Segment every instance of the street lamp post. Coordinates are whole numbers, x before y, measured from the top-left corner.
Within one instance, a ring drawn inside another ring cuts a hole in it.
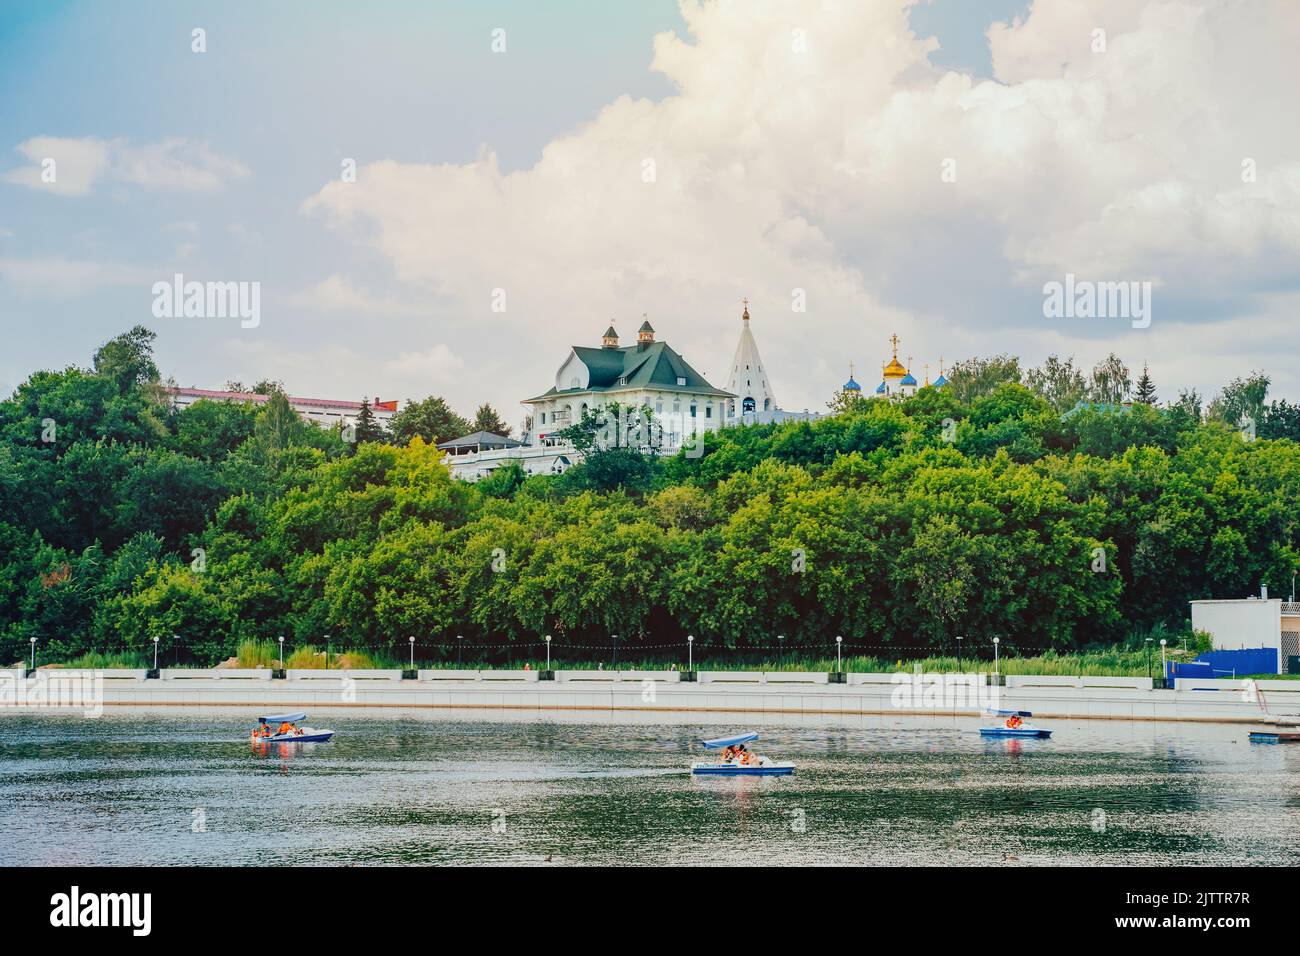
[[[779,649],[779,657],[782,662],[784,662],[784,642],[785,638],[784,635],[778,635]]]
[[[617,644],[618,634],[612,634],[613,652],[613,658],[612,665],[614,669],[617,669]]]
[[[693,671],[693,645],[694,637],[688,634],[688,672]]]
[[[1161,649],[1162,673],[1162,678],[1166,678],[1167,676],[1166,654],[1165,647],[1166,649],[1167,640],[1162,638],[1160,641]]]
[[[837,673],[842,673],[842,658],[841,651],[843,639],[841,635],[836,637],[837,647]]]
[[[1152,639],[1148,637],[1145,640],[1147,655],[1148,677],[1150,680],[1152,676],[1151,669],[1151,649]]]
[[[414,636],[409,636],[408,639],[410,646],[410,669],[414,671],[414,664],[413,655],[415,639]]]
[[[160,638],[156,635],[153,639],[154,645],[154,655],[153,668],[156,672],[158,669],[158,650]]]
[[[961,670],[961,649],[962,645],[961,643],[963,639],[960,635],[956,639],[957,668],[959,673]]]
[[[457,647],[458,653],[457,657],[458,669],[460,669],[462,665],[462,649],[463,635],[457,635]]]
[[[35,659],[34,654],[36,639],[34,636],[30,638],[31,648],[31,670],[35,671]]]
[[[552,637],[549,635],[545,636],[547,663],[547,668],[548,673],[551,669],[551,659],[550,654]]]
[[[995,676],[999,676],[999,647],[1000,639],[997,637],[993,637],[993,642],[995,654]]]
[[[278,637],[279,651],[279,658],[278,660],[280,669],[285,669],[285,661],[283,652],[284,636],[282,635]]]

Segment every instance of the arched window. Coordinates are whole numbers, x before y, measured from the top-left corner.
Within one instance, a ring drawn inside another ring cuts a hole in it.
[[[764,411],[770,411],[770,398],[765,398],[764,403]]]
[[[755,411],[756,405],[754,398],[750,397],[744,397],[742,404],[742,413],[751,413]]]

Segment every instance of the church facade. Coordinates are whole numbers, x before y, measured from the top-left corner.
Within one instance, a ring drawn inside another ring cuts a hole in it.
[[[906,366],[898,360],[898,337],[895,333],[890,339],[892,350],[892,358],[887,362],[882,364],[882,380],[869,397],[892,399],[902,399],[914,395],[920,387],[944,387],[947,381],[943,369],[943,358],[939,362],[940,374],[932,383],[929,379],[927,364],[925,368],[925,381],[920,385],[909,367],[912,361],[910,355]],[[855,380],[853,370],[851,365],[849,378],[840,391],[845,394],[863,394],[862,386]]]
[[[822,418],[820,413],[786,411],[777,405],[775,390],[750,326],[747,300],[741,318],[741,330],[725,389],[716,388],[667,343],[659,340],[648,319],[643,321],[634,344],[623,346],[613,325],[606,329],[599,347],[572,345],[546,391],[521,402],[530,410],[519,442],[482,432],[440,444],[448,466],[456,476],[475,481],[514,461],[528,474],[560,474],[582,459],[565,430],[608,410],[613,405],[632,410],[648,409],[653,428],[626,429],[627,417],[620,417],[617,431],[606,427],[603,436],[656,454],[671,455],[688,446],[693,438],[725,427]]]
[[[726,390],[737,396],[728,402],[725,425],[764,424],[794,420],[813,421],[823,417],[820,413],[787,411],[777,404],[774,388],[761,356],[751,328],[747,300],[743,300],[742,327],[730,370]]]
[[[532,426],[524,440],[532,444],[547,445],[565,441],[556,434],[613,403],[635,409],[648,408],[659,431],[653,444],[662,453],[673,454],[693,435],[720,428],[732,393],[714,387],[665,342],[655,341],[655,331],[647,319],[641,324],[635,345],[622,346],[612,324],[603,334],[601,348],[573,346],[555,376],[554,385],[543,394],[522,401],[530,409]]]

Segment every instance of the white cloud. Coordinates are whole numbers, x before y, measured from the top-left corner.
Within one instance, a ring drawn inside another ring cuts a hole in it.
[[[421,352],[401,352],[396,359],[387,363],[386,369],[394,379],[415,386],[409,393],[423,395],[445,390],[466,366],[464,360],[455,354],[443,343]]]
[[[1263,0],[1247,8],[1228,0],[1038,0],[1025,20],[990,30],[995,80],[982,82],[929,65],[934,41],[909,32],[907,0],[854,5],[821,0],[699,3],[683,0],[689,37],[658,35],[653,66],[674,81],[679,93],[660,102],[619,98],[584,126],[550,142],[533,168],[503,175],[490,148],[469,164],[428,165],[381,161],[360,168],[356,183],[328,183],[303,208],[380,253],[399,281],[451,302],[441,321],[450,342],[486,339],[480,355],[518,369],[491,399],[502,404],[541,388],[569,342],[594,342],[611,316],[626,338],[647,310],[660,333],[720,383],[738,331],[738,299],[749,295],[756,333],[783,405],[819,407],[844,377],[826,381],[817,369],[855,361],[869,385],[889,332],[898,331],[917,363],[978,352],[1017,351],[1033,362],[1035,343],[1052,342],[1091,361],[1113,348],[1130,357],[1156,340],[1125,329],[1046,325],[1037,288],[1067,272],[1104,280],[1153,280],[1168,308],[1164,349],[1187,348],[1187,303],[1213,313],[1207,321],[1249,321],[1268,291],[1300,284],[1300,125],[1293,122],[1300,20],[1289,0]],[[1225,369],[1213,354],[1197,354],[1181,365],[1192,383],[1223,380]],[[796,287],[807,292],[807,314],[789,309]],[[490,312],[494,289],[506,291],[506,312]],[[1242,160],[1256,161],[1257,182],[1242,181]],[[1106,29],[1106,52],[1092,50],[1097,27]],[[795,28],[805,31],[806,53],[791,43]],[[948,159],[955,162],[956,181],[940,178]]]
[[[266,378],[281,380],[292,394],[311,397],[358,400],[363,396],[385,400],[421,399],[431,394],[445,395],[455,404],[473,409],[461,388],[465,361],[444,344],[436,344],[423,351],[408,351],[386,359],[376,355],[367,342],[357,346],[325,345],[314,347],[308,344],[289,350],[269,341],[231,338],[223,340],[223,347],[237,373],[228,376],[245,382]],[[507,410],[507,417],[512,416],[518,406],[512,403]]]
[[[105,140],[94,137],[72,138],[36,136],[15,146],[32,164],[5,172],[5,181],[68,196],[86,196],[100,180],[132,184],[143,188],[185,191],[211,191],[228,182],[248,178],[249,170],[236,159],[215,153],[207,145],[173,137],[153,143],[136,146],[123,139]]]
[[[371,315],[418,315],[421,310],[416,306],[393,299],[374,297],[356,289],[343,276],[331,275],[317,284],[293,294],[288,299],[289,304],[301,308]]]
[[[55,298],[73,297],[100,287],[139,285],[144,293],[148,293],[149,285],[158,278],[156,272],[119,262],[69,259],[56,256],[24,259],[8,258],[0,259],[0,281],[24,293],[43,295]]]

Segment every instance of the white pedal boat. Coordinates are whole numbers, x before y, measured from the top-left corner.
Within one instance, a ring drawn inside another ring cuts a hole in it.
[[[260,716],[258,728],[251,732],[250,739],[254,744],[280,743],[312,743],[329,741],[335,733],[329,729],[318,729],[298,726],[298,722],[307,718],[305,713]],[[261,732],[262,728],[268,726],[281,726],[286,723],[292,725],[292,729],[284,733],[274,733],[267,735]]]
[[[735,754],[738,747],[742,755],[748,755],[747,761],[743,756],[725,756],[723,760],[715,762],[695,762],[691,764],[691,774],[704,775],[750,776],[791,775],[796,770],[793,762],[781,762],[744,750],[743,744],[758,739],[759,733],[752,732],[735,736],[702,741],[704,746],[711,749],[722,749],[727,754]]]
[[[1006,721],[993,726],[980,727],[980,736],[998,738],[1032,738],[1045,739],[1051,736],[1052,731],[1026,723],[1021,719],[1034,716],[1030,711],[997,710],[986,713],[985,717],[1007,717]]]

